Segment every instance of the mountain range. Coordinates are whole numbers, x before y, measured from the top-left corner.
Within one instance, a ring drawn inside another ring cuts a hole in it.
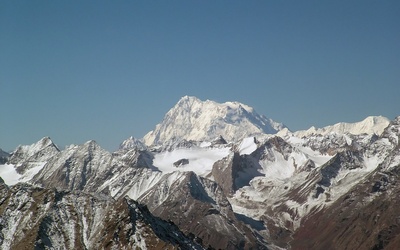
[[[0,249],[400,249],[400,219],[396,206],[400,201],[400,145],[400,117],[390,120],[382,116],[369,117],[357,123],[339,123],[323,128],[311,128],[305,131],[291,131],[284,125],[258,114],[252,107],[236,102],[221,103],[185,96],[167,113],[161,123],[141,139],[130,137],[122,143],[117,151],[109,152],[93,141],[60,149],[48,136],[33,144],[20,146],[10,153],[0,151]]]

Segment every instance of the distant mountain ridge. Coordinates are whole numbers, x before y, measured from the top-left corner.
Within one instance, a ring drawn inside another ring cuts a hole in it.
[[[181,140],[210,141],[221,136],[228,141],[239,140],[249,136],[260,134],[274,134],[286,126],[257,113],[254,109],[244,104],[237,102],[226,102],[221,104],[210,100],[202,101],[196,97],[188,96],[183,96],[175,106],[168,111],[161,123],[157,125],[155,129],[144,136],[143,140],[146,145],[161,144],[167,141],[174,140]]]
[[[334,132],[340,134],[351,133],[349,134],[357,135],[365,133],[366,134],[375,134],[380,135],[389,124],[391,122],[388,118],[381,116],[370,116],[359,122],[349,123],[343,122],[321,128],[312,127],[307,130],[293,132],[298,137],[309,136],[315,134],[325,135]]]

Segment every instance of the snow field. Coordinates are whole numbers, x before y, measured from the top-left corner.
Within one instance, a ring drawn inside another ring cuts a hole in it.
[[[188,171],[192,171],[201,176],[205,176],[211,172],[214,163],[219,160],[225,157],[229,154],[230,150],[229,148],[195,148],[193,149],[177,149],[171,152],[163,152],[155,155],[153,163],[154,166],[164,173],[170,173],[175,171],[179,171],[183,172]],[[188,159],[189,163],[185,165],[179,167],[175,167],[172,163],[182,159]]]

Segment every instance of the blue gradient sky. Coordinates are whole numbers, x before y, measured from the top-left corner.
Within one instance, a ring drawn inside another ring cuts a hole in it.
[[[94,139],[107,149],[114,150],[122,140],[132,135],[139,138],[161,121],[165,113],[185,94],[221,102],[239,101],[254,107],[257,112],[285,124],[292,130],[306,129],[313,125],[320,127],[344,121],[351,122],[359,121],[370,115],[382,115],[392,119],[399,114],[400,74],[400,1],[196,1],[0,1],[0,84],[2,112],[0,118],[0,147],[10,151],[20,144],[30,144],[48,135],[59,145],[78,144]]]

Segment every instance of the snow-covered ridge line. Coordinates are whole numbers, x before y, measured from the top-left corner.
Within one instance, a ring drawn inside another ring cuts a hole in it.
[[[381,116],[370,116],[359,122],[349,123],[343,122],[321,128],[317,128],[313,126],[307,130],[303,130],[294,132],[293,134],[298,137],[305,137],[313,135],[325,135],[333,132],[335,133],[342,134],[349,133],[354,135],[367,134],[373,134],[380,135],[389,124],[391,122],[388,118]]]

